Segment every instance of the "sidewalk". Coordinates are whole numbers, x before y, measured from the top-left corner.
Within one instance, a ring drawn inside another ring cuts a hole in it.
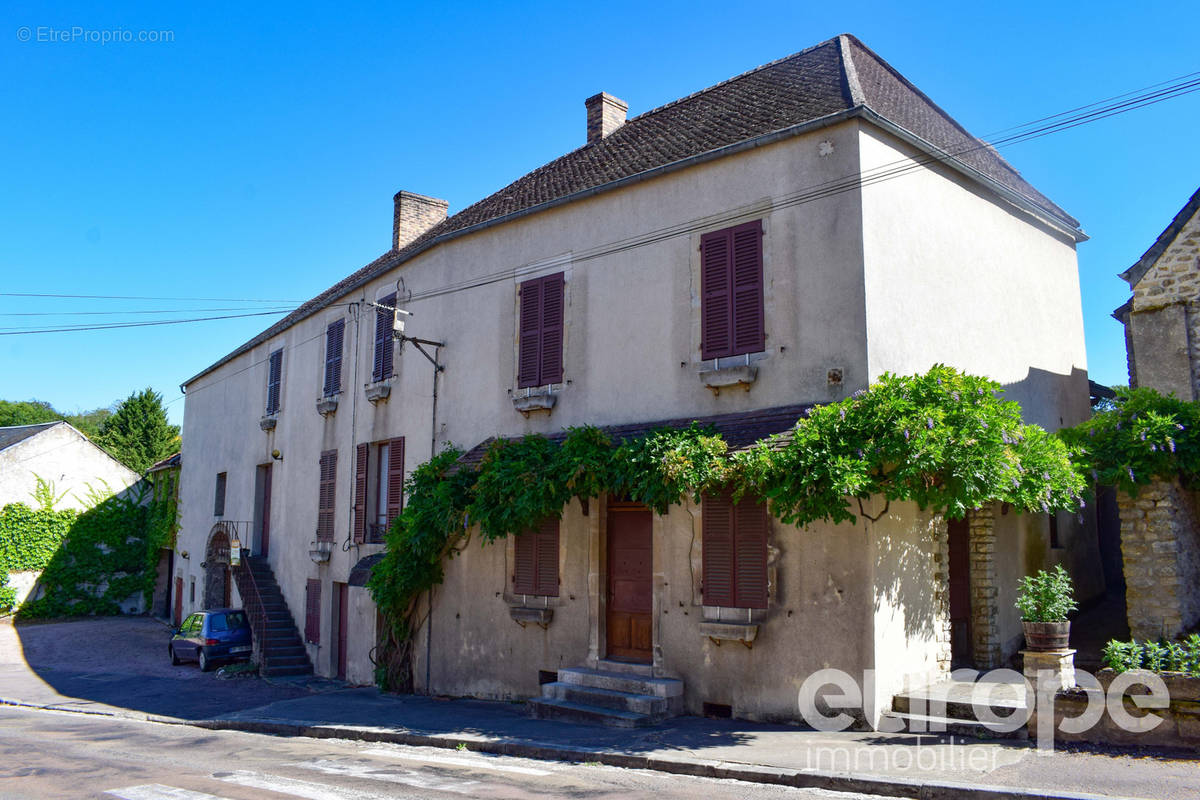
[[[676,773],[902,797],[937,798],[1119,797],[1200,799],[1200,758],[1132,751],[1060,751],[1041,757],[1029,742],[866,732],[822,733],[795,726],[683,717],[653,728],[622,730],[529,719],[522,704],[389,695],[372,688],[337,688],[331,681],[313,681],[311,685],[243,679],[202,681],[206,693],[215,693],[212,716],[198,719],[190,702],[185,713],[162,713],[159,705],[114,701],[102,695],[70,693],[77,685],[91,690],[105,682],[87,681],[51,686],[39,678],[49,664],[24,665],[14,656],[12,626],[0,626],[0,703],[125,716],[205,728],[321,738],[336,738],[453,748],[463,743],[471,750],[536,758],[590,762]],[[109,662],[97,677],[112,676],[118,666]],[[196,681],[200,672],[182,672]]]

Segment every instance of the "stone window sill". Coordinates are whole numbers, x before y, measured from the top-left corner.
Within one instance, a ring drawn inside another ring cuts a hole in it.
[[[375,403],[381,401],[385,401],[389,398],[391,389],[391,384],[385,381],[370,384],[366,387],[365,394],[368,401]]]
[[[322,397],[316,401],[316,411],[323,416],[327,416],[337,411],[339,401],[337,396]]]
[[[548,627],[553,618],[554,610],[550,608],[532,608],[520,606],[511,606],[509,610],[510,617],[516,622],[523,627],[529,624],[536,624],[544,629]]]
[[[540,390],[529,390],[526,394],[514,396],[512,402],[515,410],[528,418],[531,413],[544,412],[550,414],[556,404],[558,395],[548,388]]]
[[[740,388],[745,391],[749,391],[752,385],[756,380],[758,370],[757,366],[746,364],[731,366],[700,369],[698,374],[702,383],[716,395],[719,395],[722,389]]]
[[[722,622],[702,622],[699,627],[702,635],[706,636],[719,646],[723,641],[730,641],[739,642],[748,648],[752,647],[757,635],[759,626],[755,624]]]
[[[276,414],[263,416],[260,420],[260,429],[264,431],[270,431],[276,428],[277,422],[277,412]]]

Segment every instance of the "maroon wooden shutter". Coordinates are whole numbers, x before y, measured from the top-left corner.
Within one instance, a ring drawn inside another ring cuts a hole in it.
[[[536,594],[537,583],[536,578],[536,552],[537,546],[536,537],[533,532],[527,531],[515,537],[515,551],[513,581],[513,593],[518,594]]]
[[[269,357],[269,366],[267,392],[267,401],[266,414],[274,414],[279,410],[282,362],[282,348],[271,353]]]
[[[394,311],[378,308],[376,314],[373,371],[373,381],[383,380],[391,376],[393,365],[393,329]],[[397,296],[393,293],[379,300],[380,304],[395,308]]]
[[[541,329],[539,385],[562,382],[563,366],[564,289],[565,285],[563,272],[543,277],[541,292]]]
[[[341,371],[344,337],[344,319],[339,319],[328,326],[327,331],[324,396],[331,396],[341,390]]]
[[[702,592],[704,605],[717,606],[733,606],[735,601],[734,580],[734,567],[735,559],[733,510],[729,495],[723,494],[705,494],[702,498]]]
[[[518,360],[518,387],[522,388],[538,386],[541,361],[541,332],[542,284],[539,278],[522,282],[519,289],[519,337]]]
[[[765,348],[763,305],[762,229],[760,220],[734,227],[731,232],[732,246],[732,282],[733,291],[732,308],[733,330],[732,354],[759,352]]]
[[[329,450],[322,453],[320,459],[320,475],[317,530],[317,538],[326,541],[332,541],[334,537],[334,521],[336,486],[337,450]]]
[[[762,609],[767,607],[767,543],[768,521],[766,506],[748,495],[734,507],[734,519],[735,593],[734,603],[735,607]]]
[[[320,636],[320,607],[321,583],[319,579],[307,579],[306,592],[305,639],[307,643],[319,644]]]
[[[560,525],[559,520],[551,518],[543,522],[535,535],[535,594],[540,595],[557,597],[559,593],[559,537]]]
[[[356,448],[355,473],[354,526],[353,537],[355,542],[360,544],[366,541],[367,511],[366,507],[367,497],[368,463],[369,444],[358,444]]]
[[[404,457],[404,437],[389,439],[389,450],[388,471],[386,483],[387,491],[387,502],[386,513],[389,527],[394,519],[399,515],[403,507]]]
[[[732,255],[732,237],[727,229],[706,234],[701,237],[701,355],[705,360],[731,355],[733,336],[731,269]]]

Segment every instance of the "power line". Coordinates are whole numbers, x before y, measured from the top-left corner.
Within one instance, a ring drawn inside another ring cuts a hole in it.
[[[0,296],[7,297],[27,297],[81,299],[130,300],[222,302],[231,302],[269,304],[281,304],[298,305],[305,301],[295,300],[275,300],[232,298],[193,297],[120,296],[60,294],[52,293],[12,293],[0,292]]]
[[[101,325],[84,325],[49,328],[18,330],[0,330],[0,336],[7,336],[49,333],[100,330],[182,324],[207,321],[283,314],[287,311],[267,311],[242,314],[225,315],[175,320],[164,320],[122,323],[113,323]]]
[[[18,312],[0,312],[0,317],[56,316],[88,316],[111,315],[138,315],[164,313],[191,313],[229,311],[243,311],[246,307],[212,307],[206,308],[139,310],[107,311],[76,311]],[[295,305],[289,305],[266,310],[291,310]]]

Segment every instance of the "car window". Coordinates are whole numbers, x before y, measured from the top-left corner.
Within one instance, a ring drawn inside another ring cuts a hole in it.
[[[186,618],[180,628],[181,633],[186,634],[191,633],[196,625],[196,624],[200,615],[194,614]]]
[[[210,622],[209,629],[214,632],[227,630],[227,622],[225,614],[214,614],[209,616]]]
[[[245,615],[243,612],[232,612],[226,615],[227,621],[228,630],[234,630],[246,627],[247,623]]]

